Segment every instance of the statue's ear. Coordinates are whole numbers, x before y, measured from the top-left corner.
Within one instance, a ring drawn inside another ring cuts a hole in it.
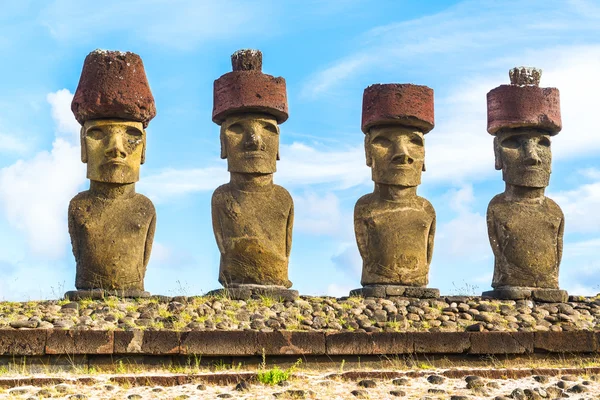
[[[80,137],[81,155],[81,159],[82,163],[87,163],[88,159],[87,154],[85,139],[85,131],[86,131],[84,126],[82,126],[80,130]]]
[[[366,133],[365,135],[364,144],[366,160],[366,165],[370,167],[372,167],[372,158],[370,146],[370,133]]]
[[[279,161],[280,159],[279,142],[278,140],[278,147],[277,151],[276,160]],[[279,125],[275,125],[277,126],[277,134],[279,138],[280,133],[280,129]]]
[[[220,141],[221,148],[220,155],[221,159],[225,159],[227,158],[226,141],[225,128],[221,126]]]
[[[500,142],[497,136],[496,136],[493,143],[495,159],[495,169],[498,170],[502,170],[503,166],[500,147]]]
[[[143,134],[142,146],[141,163],[142,164],[146,163],[145,162],[146,143],[146,131],[144,130],[142,130]]]

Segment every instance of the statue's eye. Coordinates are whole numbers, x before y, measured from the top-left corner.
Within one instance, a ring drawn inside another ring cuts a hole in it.
[[[237,124],[233,124],[228,127],[227,130],[237,134],[243,134],[244,130],[242,126],[241,125],[236,123]]]
[[[127,129],[127,134],[131,136],[137,137],[141,137],[142,136],[142,132],[139,129],[131,127]]]
[[[373,144],[383,146],[387,146],[391,144],[390,140],[384,137],[380,136],[374,138],[372,142]]]
[[[550,147],[551,142],[549,138],[547,137],[541,137],[539,140],[538,144],[544,147]]]
[[[105,133],[101,129],[93,128],[95,129],[91,129],[86,132],[86,136],[92,139],[97,140],[101,140],[105,137]]]
[[[512,137],[510,137],[502,141],[501,146],[502,144],[502,147],[510,149],[516,149],[520,147],[520,142],[518,138]]]
[[[270,123],[264,123],[263,126],[264,129],[274,134],[278,134],[278,131],[276,126]]]
[[[422,146],[423,146],[423,141],[420,137],[416,136],[412,136],[410,142],[415,145]]]

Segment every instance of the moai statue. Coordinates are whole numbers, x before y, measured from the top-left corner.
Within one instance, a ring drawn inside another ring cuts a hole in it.
[[[220,263],[219,282],[226,288],[210,292],[214,294],[225,291],[231,298],[244,299],[260,295],[266,295],[288,299],[298,298],[298,291],[288,289],[293,285],[288,278],[288,264],[292,241],[293,205],[291,196],[283,187],[273,184],[273,176],[279,156],[279,125],[288,119],[285,79],[262,74],[262,53],[256,50],[239,50],[231,56],[233,71],[222,76],[214,82],[214,98],[213,121],[220,126],[221,158],[226,159],[231,181],[216,189],[212,198],[212,216],[214,233],[221,256]]]
[[[483,292],[483,296],[504,299],[522,299],[531,298],[538,301],[563,302],[568,300],[567,291],[559,290],[558,279],[563,243],[564,217],[560,208],[555,202],[544,195],[545,189],[549,182],[551,171],[551,137],[561,130],[559,91],[555,88],[539,88],[541,70],[522,67],[510,70],[511,84],[498,86],[487,94],[488,132],[494,136],[495,168],[502,171],[506,191],[495,196],[489,204],[487,214],[488,235],[495,259],[492,291]]]
[[[363,97],[362,129],[365,134],[366,163],[371,168],[375,191],[360,198],[356,204],[354,214],[355,235],[363,263],[361,284],[364,288],[352,290],[350,295],[361,295],[365,297],[379,297],[398,296],[428,298],[439,296],[439,290],[427,288],[429,268],[433,251],[436,217],[434,209],[429,201],[417,195],[417,187],[421,182],[421,175],[425,168],[424,135],[434,128],[434,105],[433,90],[427,87],[409,84],[379,84],[366,87]]]
[[[69,231],[76,263],[76,291],[67,292],[65,296],[71,299],[84,298],[101,298],[108,294],[126,297],[146,297],[150,294],[144,290],[144,278],[151,250],[155,229],[156,215],[154,206],[148,198],[135,192],[135,183],[139,178],[140,165],[145,162],[146,133],[145,128],[156,113],[154,100],[148,84],[141,58],[136,54],[127,52],[95,50],[86,57],[79,83],[71,107],[76,119],[81,125],[81,161],[87,164],[87,177],[90,181],[90,188],[76,195],[70,202],[68,212]]]

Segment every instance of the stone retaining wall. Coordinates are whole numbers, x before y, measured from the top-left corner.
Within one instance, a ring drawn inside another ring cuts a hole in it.
[[[0,356],[87,355],[190,355],[217,356],[254,356],[259,355],[276,356],[321,355],[331,356],[350,355],[440,354],[489,354],[494,355],[544,353],[593,353],[600,350],[600,331],[526,332],[343,332],[336,333],[326,332],[282,331],[265,332],[253,331],[144,331],[140,330],[126,331],[9,329],[0,331]]]

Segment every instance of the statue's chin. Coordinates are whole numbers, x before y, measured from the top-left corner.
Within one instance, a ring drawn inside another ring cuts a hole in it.
[[[535,188],[543,188],[548,186],[549,182],[550,174],[545,172],[531,171],[515,171],[514,173],[508,174],[504,174],[503,178],[505,182],[512,185],[519,186]]]

